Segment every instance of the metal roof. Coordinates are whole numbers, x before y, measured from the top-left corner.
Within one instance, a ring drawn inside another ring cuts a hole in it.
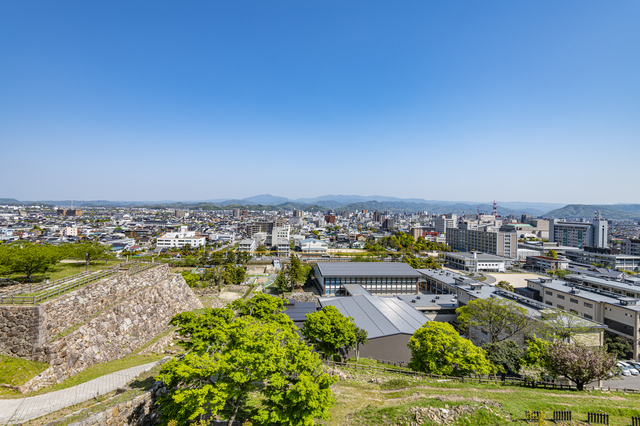
[[[335,306],[344,316],[351,316],[357,326],[367,331],[369,339],[399,334],[407,334],[411,335],[424,324],[430,320],[404,301],[392,298],[382,298],[374,296],[361,295],[350,297],[328,297],[319,299],[322,306]]]
[[[386,277],[403,277],[420,278],[422,275],[405,263],[387,262],[326,262],[317,264],[318,268],[322,276],[341,277],[371,277],[375,276]]]

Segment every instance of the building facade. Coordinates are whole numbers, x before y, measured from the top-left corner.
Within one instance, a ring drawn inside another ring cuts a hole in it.
[[[490,232],[477,230],[459,229],[448,229],[446,235],[446,242],[452,249],[464,252],[478,251],[494,255],[515,259],[517,258],[517,233],[513,232]]]

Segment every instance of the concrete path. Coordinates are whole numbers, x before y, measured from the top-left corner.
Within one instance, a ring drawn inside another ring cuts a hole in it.
[[[148,371],[159,362],[149,363],[112,373],[73,387],[41,395],[16,399],[10,399],[0,400],[0,425],[12,425],[21,423],[91,399],[97,396],[111,392],[125,385],[142,372]]]

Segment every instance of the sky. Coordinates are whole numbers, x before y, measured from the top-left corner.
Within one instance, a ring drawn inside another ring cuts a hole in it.
[[[0,1],[0,197],[28,200],[169,200],[184,201],[247,197],[267,193],[294,199],[329,194],[381,195],[443,200],[491,200],[572,203],[640,203],[640,167],[640,3],[636,1],[399,1],[212,1]]]

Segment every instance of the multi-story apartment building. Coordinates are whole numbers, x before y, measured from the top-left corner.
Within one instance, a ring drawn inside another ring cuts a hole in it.
[[[243,240],[239,242],[238,249],[236,250],[243,252],[253,253],[256,250],[257,246],[256,241],[252,239],[243,239]]]
[[[517,258],[517,233],[513,232],[491,232],[475,230],[458,229],[454,228],[448,230],[446,234],[446,242],[452,249],[464,252],[478,251],[499,256],[507,257],[513,259]]]
[[[631,239],[625,239],[622,243],[622,249],[625,255],[627,255],[640,256],[640,239],[633,239],[629,238]]]

